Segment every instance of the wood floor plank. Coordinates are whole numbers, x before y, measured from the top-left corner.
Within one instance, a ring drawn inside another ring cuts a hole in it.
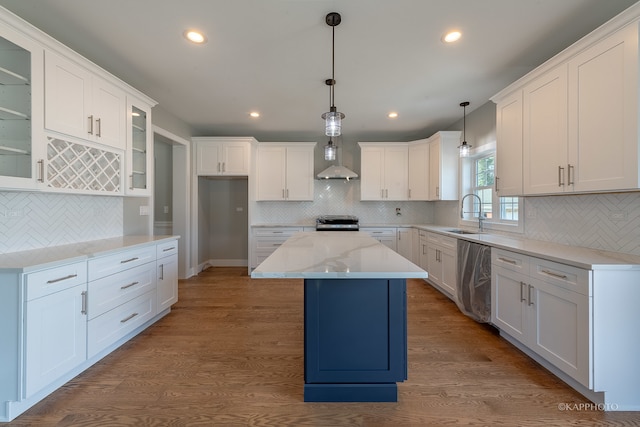
[[[455,425],[478,426],[640,426],[640,414],[628,412],[607,413],[594,410],[559,410],[558,405],[564,403],[584,403],[588,401],[500,337],[492,327],[478,324],[461,314],[455,304],[421,280],[408,280],[408,322],[409,380],[399,384],[399,402],[393,403],[303,403],[303,286],[299,280],[250,280],[244,268],[212,268],[191,279],[180,281],[179,300],[169,315],[46,398],[7,426],[347,426],[440,426]]]

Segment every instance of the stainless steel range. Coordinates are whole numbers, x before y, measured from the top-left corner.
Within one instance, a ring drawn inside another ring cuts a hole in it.
[[[316,231],[359,231],[359,221],[356,216],[348,215],[326,215],[316,218]]]

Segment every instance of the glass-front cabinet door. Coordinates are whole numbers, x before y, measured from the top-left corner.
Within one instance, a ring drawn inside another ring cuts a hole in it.
[[[130,97],[127,102],[128,121],[127,126],[127,177],[128,179],[126,192],[128,195],[151,196],[151,176],[150,176],[152,156],[152,139],[150,107],[146,104]]]
[[[43,100],[43,50],[30,40],[0,23],[0,188],[35,188],[44,178],[43,106],[37,100]]]

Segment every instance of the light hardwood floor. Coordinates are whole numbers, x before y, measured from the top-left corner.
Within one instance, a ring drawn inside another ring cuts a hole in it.
[[[437,426],[454,425],[489,426],[640,426],[640,413],[606,413],[595,410],[560,411],[557,405],[587,403],[585,399],[498,336],[491,327],[478,324],[461,314],[455,304],[421,280],[408,280],[409,380],[399,385],[399,403],[303,403],[303,288],[299,280],[251,280],[246,274],[246,268],[211,268],[196,277],[180,282],[179,300],[170,314],[7,425],[16,426],[384,426]]]

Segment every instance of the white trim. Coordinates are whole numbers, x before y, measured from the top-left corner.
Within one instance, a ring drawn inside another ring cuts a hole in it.
[[[192,180],[191,179],[191,144],[189,140],[183,138],[153,124],[152,129],[153,133],[168,139],[175,143],[184,147],[185,151],[184,172],[184,185],[183,192],[178,191],[174,193],[173,213],[174,213],[173,221],[174,233],[179,232],[181,237],[178,241],[179,273],[179,279],[185,279],[195,274],[192,262],[192,254],[193,216],[192,204],[190,200]],[[176,203],[175,198],[175,194],[184,194],[186,201],[185,203]],[[155,194],[152,194],[150,204],[154,205]]]

